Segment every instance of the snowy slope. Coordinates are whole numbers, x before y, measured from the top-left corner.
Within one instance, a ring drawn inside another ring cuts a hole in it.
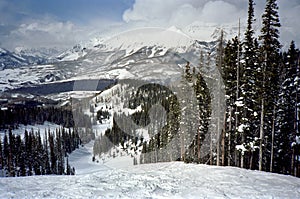
[[[83,161],[77,167],[77,176],[41,176],[14,178],[0,178],[0,198],[96,198],[248,198],[300,198],[300,179],[293,177],[229,167],[220,167],[204,165],[186,164],[179,162],[162,163],[132,166],[125,166],[121,168],[126,158],[114,159],[112,164],[104,163],[95,163],[84,161],[92,155],[89,152],[89,144],[86,148],[82,148],[75,152]]]
[[[52,57],[57,55],[58,54],[62,51],[62,49],[54,48],[32,48],[16,47],[14,50],[15,54],[19,55],[20,56],[35,57],[40,59],[44,59],[45,61]]]
[[[247,170],[233,167],[221,167],[205,165],[190,164],[186,164],[182,162],[176,162],[149,164],[139,165],[133,166],[133,160],[130,156],[126,156],[101,160],[98,162],[92,162],[93,141],[78,149],[71,154],[69,158],[70,164],[76,168],[76,176],[39,176],[8,178],[0,178],[0,198],[15,198],[19,199],[30,198],[128,198],[220,198],[243,198],[247,199],[251,198],[262,199],[267,198],[290,199],[300,198],[300,179],[295,177],[263,172]],[[94,127],[101,133],[107,128],[106,124]],[[46,128],[50,124],[44,124],[41,129]]]
[[[29,50],[24,49],[20,48],[17,48],[15,52],[11,52],[5,49],[0,48],[0,70],[2,70],[6,68],[16,68],[21,66],[25,66],[37,64],[41,64],[50,62],[50,60],[48,60],[48,56],[52,51],[49,49],[47,53],[47,49],[33,50],[35,49]]]
[[[133,166],[133,159],[129,156],[115,157],[92,162],[94,140],[78,149],[71,154],[69,158],[69,163],[76,168],[76,176],[39,176],[8,178],[0,178],[0,198],[68,198],[72,199],[77,198],[246,198],[244,199],[253,198],[261,199],[268,198],[292,198],[290,199],[300,198],[300,178],[270,173],[249,170],[232,167],[221,167],[205,165],[190,164],[186,164],[182,162],[176,162],[149,164],[139,165]],[[28,126],[23,128],[45,129],[57,127],[46,122],[43,126]],[[104,124],[100,125],[96,125],[93,129],[99,133],[103,133],[110,124]]]
[[[56,57],[58,60],[65,61],[69,61],[76,60],[81,57],[82,57],[86,54],[85,49],[86,51],[86,48],[81,46],[81,45],[78,44],[73,47],[73,48],[66,51],[62,53]]]
[[[0,48],[0,70],[1,70],[7,67],[14,67],[24,65],[28,65],[28,62],[22,57],[7,50]]]
[[[0,70],[0,91],[11,89],[38,84],[39,84],[47,82],[51,82],[59,80],[64,79],[69,76],[69,70],[68,72],[66,68],[59,69],[56,65],[35,65],[31,66],[24,66],[16,68],[11,68],[3,70]]]

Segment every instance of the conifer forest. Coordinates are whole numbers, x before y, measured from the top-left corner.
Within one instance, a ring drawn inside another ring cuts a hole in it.
[[[128,100],[128,107],[134,109],[141,105],[141,110],[134,113],[131,118],[136,124],[145,126],[151,122],[152,126],[148,127],[150,140],[146,140],[142,137],[136,134],[135,126],[124,125],[127,115],[117,114],[113,116],[114,120],[113,127],[105,132],[105,139],[101,138],[96,140],[94,148],[94,154],[99,155],[108,151],[114,145],[120,142],[124,150],[130,147],[138,151],[142,145],[139,163],[151,163],[171,161],[183,161],[187,163],[196,163],[223,166],[232,166],[248,169],[300,176],[299,166],[300,145],[299,122],[300,104],[299,100],[300,90],[300,51],[291,40],[290,46],[285,48],[281,45],[279,35],[280,22],[276,0],[267,0],[262,18],[262,28],[258,37],[252,27],[256,19],[253,0],[249,0],[247,26],[245,32],[238,32],[237,36],[227,41],[224,37],[225,32],[220,30],[215,45],[215,53],[200,53],[199,66],[193,66],[188,62],[183,70],[182,77],[185,83],[180,82],[176,85],[182,93],[189,89],[193,90],[196,95],[196,103],[191,102],[192,106],[180,107],[180,99],[166,87],[155,84],[147,84],[121,97]],[[215,129],[221,129],[221,133],[217,140],[213,139],[209,121],[213,118],[211,103],[214,97],[212,90],[221,84],[215,83],[209,83],[214,77],[207,77],[211,73],[210,69],[212,64],[217,65],[214,70],[218,70],[223,80],[225,93],[224,114],[217,119],[224,121],[220,127],[221,122],[217,122]],[[165,122],[157,121],[155,116],[161,113],[160,109],[155,110],[150,121],[149,114],[150,107],[158,103],[166,110]],[[130,140],[131,145],[126,144]]]

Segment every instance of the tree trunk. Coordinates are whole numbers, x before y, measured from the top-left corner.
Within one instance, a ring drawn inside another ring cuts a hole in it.
[[[295,163],[295,150],[294,145],[292,150],[291,165],[291,175],[295,175],[295,165],[294,167]]]
[[[275,131],[275,124],[276,108],[274,104],[273,111],[272,126],[272,130],[271,145],[271,153],[270,168],[270,172],[273,172],[273,167],[274,151],[274,147]]]
[[[200,130],[198,130],[197,141],[197,158],[199,163],[200,163],[201,155],[201,146],[200,143],[201,145],[200,140],[201,142],[200,137]]]
[[[221,143],[222,148],[221,153],[221,161],[222,159],[221,165],[224,166],[225,164],[225,137],[226,121],[226,112],[224,115],[224,125],[221,135],[222,138]]]
[[[239,20],[238,43],[237,61],[238,62],[237,64],[236,77],[237,75],[236,84],[236,103],[239,99],[239,95],[240,77],[240,18]],[[238,115],[239,113],[238,107],[236,104],[235,117],[235,129],[236,133],[235,140],[235,145],[237,144],[238,140],[238,130],[237,132],[239,121]],[[238,162],[237,155],[238,157],[238,152],[235,148],[235,165],[238,166]],[[242,154],[241,163],[242,161],[243,156]]]
[[[242,152],[241,157],[240,167],[243,168],[244,168],[244,157],[245,153],[244,155],[245,152]],[[242,144],[243,144],[245,140],[244,135],[242,132]]]
[[[220,138],[219,140],[220,136],[217,136],[218,140],[217,138],[216,142],[217,141],[216,145],[217,143],[217,158],[216,162],[217,166],[220,166]],[[220,115],[218,115],[217,124],[217,135],[220,133]],[[220,102],[218,103],[219,105],[217,106],[220,106]],[[218,109],[220,109],[219,107]]]
[[[184,161],[185,161],[185,154],[184,143],[185,137],[184,139],[185,132],[182,132],[181,135],[181,140],[180,138],[181,142],[181,148],[180,146],[181,152],[181,160]]]
[[[250,151],[251,156],[250,157],[249,169],[252,170],[253,160],[253,151]]]
[[[227,151],[228,157],[227,155],[228,161],[228,166],[231,166],[231,139],[232,123],[232,108],[230,105],[229,110],[229,127],[228,132],[229,130],[228,135],[228,153]]]
[[[262,97],[261,104],[261,116],[260,121],[261,119],[260,124],[260,138],[259,153],[259,170],[262,171],[262,167],[263,153],[263,148],[264,132],[264,100]]]
[[[211,133],[210,136],[211,134],[210,139],[210,165],[213,165],[213,134],[211,131]]]

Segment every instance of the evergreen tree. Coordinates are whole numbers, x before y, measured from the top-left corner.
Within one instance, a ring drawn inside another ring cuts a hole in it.
[[[299,131],[297,125],[298,121],[297,117],[299,108],[298,98],[299,100],[299,93],[300,93],[298,88],[299,84],[299,65],[298,60],[300,55],[298,48],[297,50],[293,41],[292,41],[288,52],[284,54],[284,58],[285,66],[283,73],[283,80],[281,86],[278,104],[278,110],[276,120],[276,128],[277,128],[275,144],[275,150],[278,151],[274,158],[274,168],[275,172],[285,173],[296,174],[295,170],[297,161],[295,159],[299,152],[297,150],[299,147],[299,143],[297,143],[297,136],[299,136]]]
[[[9,150],[10,152],[9,146],[7,134],[4,135],[3,144],[3,163],[4,161],[3,166],[4,164],[3,168],[5,173],[9,172],[9,163],[10,165],[9,160],[10,162],[9,154]]]
[[[204,79],[200,73],[200,71],[195,78],[196,78],[195,84],[193,85],[197,100],[199,112],[198,123],[199,121],[197,132],[193,141],[191,145],[190,146],[191,150],[190,154],[191,158],[187,161],[197,162],[198,163],[204,162],[204,157],[202,157],[204,153],[201,154],[201,147],[203,151],[204,149],[202,148],[207,148],[207,146],[204,146],[203,142],[207,137],[209,134],[209,125],[211,113],[211,100],[209,90],[207,85]]]
[[[259,121],[258,114],[259,110],[258,107],[259,103],[258,98],[258,88],[257,84],[258,76],[257,78],[258,72],[259,59],[258,61],[259,50],[257,41],[254,37],[253,22],[255,21],[254,16],[254,0],[249,0],[248,11],[247,28],[245,34],[245,38],[243,44],[243,48],[244,50],[242,56],[243,62],[243,68],[241,76],[241,100],[242,102],[240,110],[241,114],[240,129],[242,132],[242,138],[241,142],[242,148],[242,157],[246,156],[245,157],[245,162],[241,162],[241,165],[245,163],[247,167],[251,169],[253,164],[253,157],[256,143],[256,139],[259,126]]]
[[[1,174],[3,171],[4,163],[3,158],[2,143],[2,138],[0,134],[0,178],[2,175]]]
[[[236,101],[237,103],[237,97],[236,93],[237,89],[237,82],[238,54],[239,42],[237,36],[230,41],[229,40],[224,50],[224,64],[222,70],[222,77],[225,85],[226,97],[226,104],[227,108],[226,115],[226,129],[228,150],[227,151],[227,165],[232,165],[232,164],[236,165],[236,161],[232,161],[237,159],[235,147],[237,143],[238,139],[236,131],[237,125],[235,114],[237,106]]]
[[[259,161],[259,170],[267,169],[268,162],[272,162],[272,153],[268,153],[268,151],[273,151],[273,144],[268,146],[268,142],[264,143],[265,136],[274,138],[274,127],[276,108],[276,102],[278,98],[278,94],[280,81],[280,48],[281,48],[279,40],[279,29],[280,25],[278,12],[278,8],[276,0],[267,0],[265,9],[264,13],[262,17],[263,22],[263,26],[261,32],[261,36],[258,38],[262,41],[261,52],[261,58],[263,66],[261,73],[262,80],[261,87],[261,109],[260,138]],[[272,163],[271,164],[270,168],[272,171]],[[263,149],[263,144],[265,146]]]

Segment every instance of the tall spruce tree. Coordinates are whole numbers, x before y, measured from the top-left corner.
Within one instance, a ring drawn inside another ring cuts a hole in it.
[[[279,88],[280,56],[280,52],[281,46],[279,40],[279,31],[280,23],[279,19],[277,1],[275,0],[267,0],[265,10],[262,16],[263,24],[261,31],[261,36],[258,38],[262,41],[261,50],[262,69],[261,72],[262,79],[261,88],[261,99],[260,130],[259,162],[259,170],[267,170],[267,163],[271,163],[270,169],[272,170],[272,154],[267,151],[273,151],[273,146],[270,146],[269,142],[264,142],[265,137],[268,138],[272,137],[273,141],[274,130],[275,131],[274,127],[276,108],[277,110],[276,104]]]
[[[237,76],[237,69],[238,65],[237,64],[238,54],[237,54],[239,42],[237,36],[228,42],[224,50],[225,55],[224,56],[224,63],[222,71],[222,77],[224,81],[226,93],[226,104],[227,108],[226,115],[226,127],[225,129],[227,137],[227,165],[231,166],[235,157],[235,146],[236,136],[237,136],[235,131],[236,127],[236,124],[234,115],[235,111],[234,110],[236,106],[236,96],[237,82],[236,84]]]
[[[299,116],[299,102],[298,102],[300,90],[298,89],[299,85],[299,50],[295,46],[293,40],[287,53],[284,53],[284,59],[285,67],[283,71],[283,80],[281,86],[278,104],[278,108],[276,120],[276,124],[277,130],[276,134],[275,147],[276,151],[278,151],[274,159],[274,171],[287,174],[297,174],[296,168],[297,170],[296,163],[297,163],[296,158],[299,152],[299,143],[297,143],[298,129],[297,125],[298,121],[297,116]]]
[[[257,106],[259,103],[258,101],[257,88],[258,58],[258,48],[256,39],[254,38],[254,34],[253,23],[255,22],[254,13],[254,0],[249,0],[248,5],[248,12],[247,27],[243,44],[242,62],[243,68],[241,76],[241,97],[242,105],[240,109],[241,114],[240,127],[240,131],[242,131],[242,138],[241,142],[243,151],[242,157],[245,157],[241,161],[241,165],[245,164],[245,167],[252,168],[253,153],[255,149],[254,147],[256,143],[255,142],[256,132],[258,132],[259,120],[257,112],[258,112]]]

